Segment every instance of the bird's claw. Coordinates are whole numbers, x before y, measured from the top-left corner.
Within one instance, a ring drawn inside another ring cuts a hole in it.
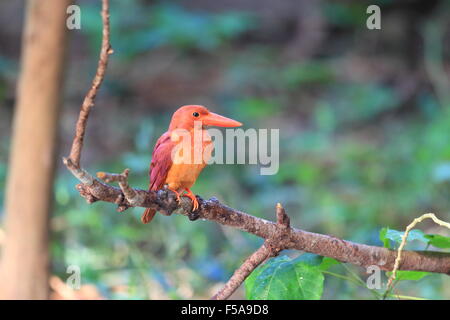
[[[199,207],[199,203],[195,195],[193,194],[191,190],[187,189],[187,193],[183,195],[191,199],[193,205],[192,212],[193,212],[197,211]]]
[[[180,194],[175,190],[168,188],[170,190],[175,193],[176,197],[176,200],[177,204],[180,204],[181,200]]]

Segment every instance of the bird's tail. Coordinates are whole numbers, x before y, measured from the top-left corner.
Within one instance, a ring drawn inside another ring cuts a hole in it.
[[[141,221],[145,224],[149,223],[152,220],[156,213],[156,211],[155,209],[147,208],[144,212],[141,218]]]

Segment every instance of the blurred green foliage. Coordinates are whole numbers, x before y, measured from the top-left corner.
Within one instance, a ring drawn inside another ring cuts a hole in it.
[[[122,0],[111,6],[111,40],[119,57],[130,58],[145,51],[163,46],[172,46],[182,51],[191,50],[211,51],[217,49],[253,26],[253,20],[250,14],[239,12],[229,12],[218,14],[203,12],[186,11],[175,2],[164,2],[151,6],[145,5],[133,0]],[[101,39],[101,35],[98,31],[101,27],[101,22],[98,18],[99,6],[92,3],[83,7],[83,29],[88,34],[92,51],[97,52],[98,44]]]
[[[280,171],[274,176],[260,176],[253,166],[212,166],[204,171],[193,190],[204,197],[215,196],[232,206],[256,215],[271,218],[274,204],[281,201],[287,208],[295,225],[369,244],[381,245],[377,235],[382,226],[401,226],[424,211],[449,212],[450,147],[446,133],[450,131],[449,107],[443,105],[428,91],[418,97],[418,113],[391,121],[379,121],[380,117],[401,107],[402,102],[397,92],[390,86],[372,81],[360,82],[343,82],[333,60],[320,58],[273,67],[274,51],[249,47],[250,54],[238,54],[230,64],[224,77],[237,84],[228,89],[237,91],[229,101],[231,116],[251,127],[263,127],[275,119],[288,119],[295,111],[286,105],[286,97],[306,88],[323,90],[310,114],[309,125],[288,132],[281,127]],[[55,219],[64,220],[65,227],[55,234],[54,251],[57,271],[64,277],[64,265],[81,264],[85,281],[108,285],[127,284],[128,291],[117,295],[104,291],[108,297],[143,298],[164,298],[209,297],[211,284],[226,280],[242,259],[259,245],[260,240],[234,230],[226,230],[210,222],[190,222],[179,216],[165,217],[160,215],[148,226],[141,225],[138,219],[141,210],[130,210],[124,213],[113,213],[113,205],[100,203],[88,207],[71,187],[73,179],[63,175],[58,180],[56,191],[57,207]],[[113,42],[118,55],[131,58],[135,55],[160,46],[168,46],[181,51],[196,49],[213,52],[256,24],[249,14],[239,12],[214,14],[188,11],[177,5],[164,2],[151,7],[131,6],[125,1],[112,7],[112,26]],[[129,129],[134,136],[134,145],[122,156],[110,163],[98,163],[96,169],[120,171],[125,167],[131,168],[133,185],[145,187],[148,182],[147,172],[151,149],[157,137],[167,128],[167,114],[161,121],[153,114]],[[324,298],[373,297],[369,291],[345,283],[331,276],[324,285]],[[348,10],[341,4],[328,4],[324,10],[330,22],[348,26],[360,24],[362,6],[358,5]],[[84,11],[87,33],[95,53],[99,42],[98,7],[89,7]],[[419,283],[422,288],[431,288],[425,296],[432,298],[442,298],[442,275],[433,275]],[[273,94],[249,94],[238,89],[250,84],[263,89],[278,88]],[[352,267],[333,267],[346,273],[353,274]],[[404,290],[417,292],[419,284],[413,284]]]

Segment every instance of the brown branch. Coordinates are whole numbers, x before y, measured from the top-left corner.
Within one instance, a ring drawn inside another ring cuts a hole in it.
[[[88,117],[104,75],[109,55],[112,51],[109,44],[109,29],[108,0],[103,0],[102,16],[103,20],[103,38],[99,64],[92,86],[82,104],[70,156],[63,159],[64,163],[71,172],[81,183],[77,185],[78,192],[90,203],[97,201],[103,201],[117,204],[120,211],[133,207],[153,208],[164,214],[169,215],[175,212],[188,216],[192,220],[199,218],[212,221],[253,234],[266,240],[265,245],[266,249],[260,249],[247,259],[253,261],[248,270],[254,265],[260,264],[269,249],[269,254],[284,249],[295,249],[333,258],[346,263],[350,263],[364,267],[375,265],[386,271],[393,270],[396,257],[396,251],[380,247],[354,243],[349,241],[342,240],[332,236],[313,233],[293,228],[289,225],[289,219],[281,206],[277,207],[277,223],[252,216],[224,205],[214,198],[205,200],[198,196],[199,208],[193,217],[192,211],[192,202],[184,197],[178,204],[174,193],[166,189],[150,192],[143,190],[131,188],[128,183],[128,170],[119,175],[115,174],[100,173],[99,176],[107,181],[118,182],[120,188],[113,187],[102,182],[91,175],[79,165],[84,136]],[[406,270],[423,271],[450,274],[450,254],[442,252],[420,251],[402,251],[402,260],[397,270]],[[240,280],[248,271],[242,271],[239,276]]]
[[[266,260],[274,255],[269,246],[267,246],[266,241],[261,247],[245,260],[243,264],[237,269],[222,289],[221,289],[210,299],[215,300],[225,300],[229,298],[253,271],[255,269],[262,263]]]
[[[97,172],[97,177],[108,183],[114,182],[118,182],[123,194],[125,199],[127,200],[129,204],[133,206],[138,203],[142,202],[145,195],[139,193],[129,186],[128,179],[129,169],[125,169],[122,174],[113,174],[102,172]],[[117,204],[121,204],[124,199],[120,198],[115,200]]]
[[[269,258],[278,255],[279,252],[284,249],[287,244],[283,236],[289,233],[290,227],[290,220],[284,209],[279,202],[276,207],[277,224],[283,232],[276,235],[272,238],[265,240],[262,246],[244,261],[244,263],[236,270],[231,278],[227,282],[222,289],[221,289],[210,299],[215,300],[226,300],[236,291],[250,274],[262,263]]]
[[[377,265],[383,270],[389,271],[393,270],[396,257],[396,251],[381,247],[365,245],[343,240],[332,236],[314,233],[290,227],[288,229],[290,233],[286,233],[286,227],[270,221],[247,214],[224,205],[214,198],[207,200],[198,197],[200,207],[196,213],[199,218],[212,221],[253,234],[264,239],[272,238],[276,235],[282,234],[286,237],[283,241],[288,249],[295,249],[333,258],[342,262],[351,263],[359,266],[366,267],[373,265]],[[190,199],[182,198],[180,204],[177,203],[175,195],[167,190],[149,191],[134,189],[140,196],[141,200],[133,205],[125,199],[124,204],[130,207],[150,207],[168,215],[174,212],[189,216],[192,207]],[[444,252],[424,251],[403,251],[399,270],[423,271],[450,274],[450,254]],[[79,184],[78,188],[80,194],[88,200],[93,198],[97,200],[114,203],[122,194],[121,189],[107,185],[95,179],[91,185]]]

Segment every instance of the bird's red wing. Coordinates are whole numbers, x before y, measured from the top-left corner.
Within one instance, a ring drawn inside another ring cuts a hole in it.
[[[150,180],[149,191],[154,191],[162,189],[163,187],[172,163],[171,155],[174,144],[171,140],[170,133],[166,132],[159,138],[154,148],[152,155],[152,160],[150,166],[149,172]],[[150,222],[154,217],[156,213],[156,210],[151,208],[147,208],[144,212],[141,218],[142,222],[146,224]]]
[[[170,133],[166,132],[159,138],[153,150],[152,159],[149,172],[150,178],[150,183],[149,190],[152,191],[159,190],[163,188],[166,179],[170,168],[172,164],[172,157],[171,159],[172,150],[175,145],[173,141],[171,140]]]

